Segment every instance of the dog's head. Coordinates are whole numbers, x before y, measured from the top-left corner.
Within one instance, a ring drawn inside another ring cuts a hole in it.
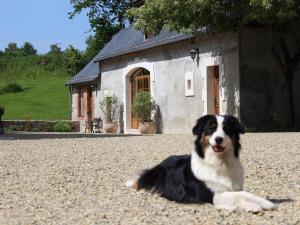
[[[212,151],[219,156],[223,155],[226,151],[234,151],[234,155],[238,158],[240,148],[240,144],[239,142],[240,138],[240,134],[244,134],[244,129],[243,127],[236,117],[228,115],[223,116],[215,115],[207,115],[200,118],[197,122],[193,129],[193,134],[197,136],[197,138],[195,142],[196,146],[196,150],[200,157],[205,158],[205,151]]]

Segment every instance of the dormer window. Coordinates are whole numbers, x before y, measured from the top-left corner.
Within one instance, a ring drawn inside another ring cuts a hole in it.
[[[151,38],[154,37],[154,33],[152,32],[144,32],[144,39],[146,40]]]

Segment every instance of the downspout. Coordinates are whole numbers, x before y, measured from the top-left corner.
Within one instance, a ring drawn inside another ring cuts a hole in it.
[[[72,120],[72,85],[69,85],[69,119]]]
[[[242,122],[242,105],[243,105],[241,100],[242,98],[242,86],[241,82],[243,74],[242,73],[242,40],[242,36],[244,31],[243,27],[237,31],[238,33],[238,52],[239,64],[238,68],[239,80],[239,104],[237,114],[238,114],[237,116]]]

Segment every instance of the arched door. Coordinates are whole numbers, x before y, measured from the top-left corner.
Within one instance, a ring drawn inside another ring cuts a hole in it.
[[[139,68],[141,69],[136,70],[131,77],[131,102],[132,104],[133,100],[137,93],[138,93],[142,91],[146,91],[150,92],[150,72],[147,70],[143,68]],[[131,128],[134,129],[138,129],[138,121],[136,117],[132,114],[131,117]]]

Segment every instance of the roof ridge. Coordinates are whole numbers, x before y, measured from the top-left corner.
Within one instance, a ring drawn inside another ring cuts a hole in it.
[[[101,57],[101,56],[97,58],[97,59],[93,61],[96,62],[97,62],[101,60],[101,58],[103,58],[108,57],[117,53],[120,53],[125,52],[129,50],[133,50],[142,46],[146,46],[160,42],[163,42],[164,41],[173,39],[178,38],[178,37],[188,35],[186,36],[191,36],[193,35],[189,35],[182,33],[178,33],[178,35],[173,36],[162,39],[156,40],[157,41],[152,41],[152,43],[149,39],[149,42],[146,43],[144,42],[135,46],[126,48],[121,51],[114,51],[111,53],[105,55]]]

